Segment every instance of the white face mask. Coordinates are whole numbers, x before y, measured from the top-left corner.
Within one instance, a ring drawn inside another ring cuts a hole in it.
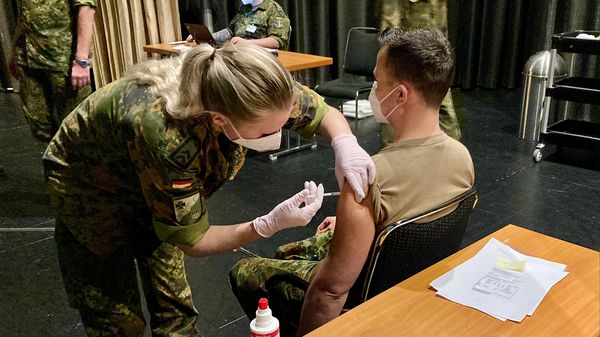
[[[241,0],[242,4],[247,5],[252,4],[254,7],[254,0]]]
[[[390,91],[381,101],[378,100],[375,94],[377,87],[377,81],[374,81],[369,97],[369,102],[371,106],[375,119],[380,123],[389,124],[388,118],[396,109],[400,105],[397,105],[386,115],[383,114],[381,110],[380,104],[390,96],[397,88],[397,86]]]
[[[226,135],[229,139],[231,141],[246,148],[261,152],[276,150],[281,146],[281,138],[282,134],[280,130],[277,132],[270,135],[258,138],[252,139],[247,139],[242,137],[233,125],[231,122],[230,124],[236,134],[240,138],[232,140],[224,129]]]

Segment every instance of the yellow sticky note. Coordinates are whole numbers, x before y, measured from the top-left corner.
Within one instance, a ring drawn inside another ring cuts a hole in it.
[[[523,272],[525,268],[526,264],[526,261],[522,261],[510,260],[501,257],[497,259],[496,266],[497,267],[503,269],[513,270],[516,271]]]

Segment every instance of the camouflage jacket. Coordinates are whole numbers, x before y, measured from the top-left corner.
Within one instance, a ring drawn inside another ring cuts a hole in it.
[[[447,27],[447,0],[418,0],[414,1],[408,0],[380,0],[381,26],[382,29],[389,27],[392,28],[401,28],[405,29],[414,28],[428,28],[437,27],[446,33]]]
[[[78,239],[95,253],[108,253],[115,245],[125,242],[131,218],[147,229],[152,227],[159,239],[176,244],[195,245],[209,228],[208,214],[204,201],[228,180],[232,180],[244,163],[246,149],[228,140],[226,136],[212,129],[207,114],[190,121],[173,119],[165,110],[164,100],[152,94],[149,87],[132,80],[121,79],[102,88],[90,96],[66,118],[44,154],[45,175],[51,192],[53,205],[59,218],[66,223]],[[314,134],[328,109],[322,97],[297,83],[297,98],[288,126],[307,134]]]
[[[24,67],[34,69],[43,69],[67,72],[70,68],[76,41],[73,41],[78,6],[85,6],[96,7],[96,0],[17,0],[19,15],[18,20],[21,26],[21,34],[18,38],[16,48],[17,60],[18,64]]]
[[[291,28],[289,19],[279,4],[273,0],[265,0],[253,9],[250,5],[242,5],[234,18],[233,18],[228,27],[232,36],[236,36],[251,39],[257,39],[270,37],[276,40],[279,44],[279,49],[287,50]]]

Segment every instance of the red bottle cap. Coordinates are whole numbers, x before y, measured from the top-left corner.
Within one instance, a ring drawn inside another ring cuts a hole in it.
[[[258,307],[260,310],[266,310],[268,307],[268,299],[266,298],[260,298],[259,302]]]

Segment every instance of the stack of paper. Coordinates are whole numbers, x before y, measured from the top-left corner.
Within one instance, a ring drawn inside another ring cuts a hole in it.
[[[457,303],[474,308],[502,320],[522,321],[527,315],[531,316],[539,305],[551,287],[566,276],[565,265],[522,254],[497,240],[492,238],[477,255],[435,280],[430,285],[437,290],[437,294]]]
[[[365,99],[357,101],[359,102],[358,108],[359,110],[358,119],[362,119],[373,115],[369,101]],[[350,101],[345,101],[343,104],[343,112],[344,116],[352,118],[356,118],[355,109],[356,111],[356,103],[355,99]]]

